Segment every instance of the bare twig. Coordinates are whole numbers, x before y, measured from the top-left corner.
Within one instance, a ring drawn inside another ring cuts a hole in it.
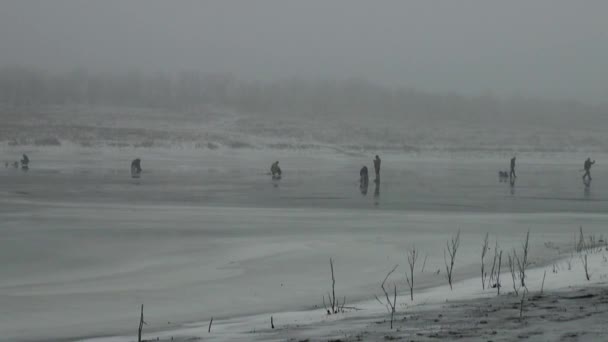
[[[397,296],[396,286],[394,283],[394,290],[393,309],[391,315],[391,324],[390,328],[392,329],[393,327],[393,323],[395,311],[396,302]]]
[[[495,252],[494,256],[493,261],[491,272],[488,282],[488,286],[492,287],[492,284],[494,280],[495,276],[495,270],[498,254],[499,245],[498,247],[498,241],[496,240],[495,248]]]
[[[331,310],[327,310],[327,307],[325,303],[325,297],[323,297],[323,302],[328,314],[333,313],[335,314],[338,313],[339,307],[338,309],[339,304],[337,300],[336,301],[335,288],[335,280],[333,263],[333,259],[331,257],[330,259],[330,268],[331,272],[332,286],[331,293],[328,293],[328,299]]]
[[[523,320],[523,314],[525,299],[526,296],[528,291],[527,288],[524,288],[524,291],[522,291],[522,295],[520,303],[520,321]]]
[[[389,314],[391,313],[391,310],[389,306],[388,305],[388,304],[383,303],[378,297],[377,295],[374,295],[376,300],[382,305],[385,306]]]
[[[138,342],[139,342],[143,341],[141,339],[143,327],[143,325],[147,325],[148,324],[144,321],[144,317],[143,310],[144,306],[142,303],[141,308],[141,312],[139,325],[138,334]]]
[[[497,291],[497,295],[500,295],[501,282],[500,281],[501,266],[502,256],[502,249],[499,254],[498,268],[496,276],[496,283]]]
[[[525,241],[522,245],[522,254],[521,259],[514,250],[514,258],[517,263],[519,274],[519,278],[521,283],[521,287],[526,287],[525,283],[526,273],[527,268],[529,265],[528,259],[529,245],[529,237],[530,231],[528,230]]]
[[[422,267],[421,272],[424,272],[425,265],[427,260],[428,254],[425,254],[425,256]]]
[[[481,277],[482,289],[485,289],[485,279],[486,275],[485,270],[485,264],[484,259],[488,249],[488,245],[489,233],[486,233],[486,234],[482,242],[481,261]]]
[[[411,247],[413,248],[408,252],[408,256],[409,272],[410,272],[409,276],[406,270],[406,280],[408,285],[410,289],[410,295],[412,302],[413,300],[414,280],[414,276],[415,264],[417,260],[418,256],[418,252],[415,247]]]
[[[208,333],[210,333],[213,320],[213,317],[211,317],[211,319],[209,323],[208,329]]]
[[[588,263],[587,256],[586,252],[582,258],[581,256],[581,260],[583,264],[586,278],[589,282],[590,279],[590,276],[588,270]]]
[[[545,279],[546,275],[546,270],[545,270],[543,275],[543,279],[541,285],[540,295],[542,296],[543,292]]]
[[[586,248],[585,243],[584,235],[583,233],[582,226],[579,226],[579,238],[578,242],[576,246],[576,251],[580,253],[582,251]]]
[[[385,296],[387,302],[387,306],[390,307],[391,320],[390,325],[392,330],[395,310],[396,308],[396,285],[394,285],[394,298],[391,302],[388,292],[385,287],[385,284],[390,275],[397,269],[398,265],[395,265],[391,271],[387,274],[381,285],[381,287]],[[376,298],[379,300],[377,297]]]
[[[516,280],[515,263],[514,259],[510,253],[508,256],[508,262],[509,268],[512,278],[513,283],[513,287],[516,297],[518,294],[518,289]],[[513,251],[513,255],[517,254],[515,253],[517,252]]]
[[[332,279],[332,292],[331,305],[332,309],[336,314],[336,305],[335,286],[335,279],[334,272],[333,261],[330,257],[330,264]]]
[[[460,240],[460,230],[458,230],[457,234],[454,236],[446,243],[447,249],[444,249],[444,259],[446,270],[449,285],[452,290],[453,275],[453,271],[455,260],[456,253],[459,246]],[[446,256],[446,250],[450,258],[450,262],[448,263]]]

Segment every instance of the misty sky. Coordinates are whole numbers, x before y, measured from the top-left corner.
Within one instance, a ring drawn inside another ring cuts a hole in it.
[[[101,70],[137,67],[143,71],[196,69],[206,72],[230,72],[239,77],[258,80],[283,79],[294,77],[334,79],[364,78],[382,84],[410,86],[431,91],[452,91],[465,94],[481,94],[489,91],[502,96],[521,94],[557,98],[572,98],[592,102],[603,102],[608,88],[608,1],[536,0],[480,1],[440,1],[426,0],[404,1],[314,0],[298,1],[226,0],[222,1],[90,0],[1,0],[0,5],[0,65],[17,64],[64,70],[79,67]]]

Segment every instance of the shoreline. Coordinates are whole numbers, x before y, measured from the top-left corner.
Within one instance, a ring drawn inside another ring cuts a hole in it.
[[[519,320],[519,305],[521,297],[513,294],[511,275],[507,272],[501,272],[502,292],[496,296],[496,289],[481,290],[478,277],[455,282],[453,291],[446,285],[415,291],[413,303],[403,286],[397,298],[397,309],[395,315],[395,329],[390,329],[388,312],[375,299],[351,304],[358,309],[332,315],[327,315],[322,308],[292,312],[280,312],[238,317],[213,321],[211,333],[207,332],[209,322],[186,323],[177,328],[144,333],[146,340],[173,341],[189,341],[199,339],[215,341],[265,341],[269,340],[318,341],[336,340],[347,341],[413,338],[417,340],[434,339],[449,339],[463,337],[485,340],[490,336],[508,341],[517,336],[503,336],[509,331],[519,329],[517,324],[502,325],[501,319],[493,318],[492,312],[502,311],[501,317],[513,323],[517,323],[535,331],[529,336],[542,335],[543,319],[538,317],[550,315],[556,301],[570,300],[564,311],[557,311],[560,320],[594,319],[595,314],[608,312],[608,252],[604,246],[592,252],[587,250],[575,255],[572,260],[561,258],[542,266],[529,269],[526,274],[528,290],[524,305],[524,318]],[[120,342],[133,341],[134,336],[90,337],[76,340],[83,342]],[[484,330],[465,324],[457,318],[467,311],[469,316],[487,323],[477,323],[488,327]],[[590,314],[579,317],[571,308],[580,307],[586,310],[592,298],[599,299]],[[586,281],[581,261],[574,259],[586,253],[588,257],[588,265],[592,280]],[[543,272],[547,272],[542,297],[540,291]],[[274,319],[275,329],[269,328],[271,315]],[[476,316],[469,313],[477,307],[480,314]],[[502,337],[499,332],[487,334],[487,329],[504,332]],[[531,323],[526,317],[534,318],[536,323]],[[558,265],[554,274],[551,265]],[[566,268],[569,261],[572,268]],[[483,308],[495,308],[488,311]]]

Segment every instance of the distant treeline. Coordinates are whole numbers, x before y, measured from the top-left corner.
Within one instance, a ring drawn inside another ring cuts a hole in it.
[[[361,80],[323,81],[287,80],[272,82],[253,82],[240,80],[228,74],[207,74],[195,71],[174,73],[145,73],[137,71],[116,72],[112,73],[92,72],[82,69],[61,73],[53,73],[34,68],[18,67],[0,68],[0,104],[11,106],[56,105],[80,104],[87,105],[118,105],[155,108],[184,109],[203,106],[220,106],[251,114],[286,115],[305,115],[318,118],[334,118],[381,117],[385,119],[454,120],[500,122],[508,123],[515,120],[521,123],[537,124],[595,122],[607,119],[608,106],[591,106],[573,100],[553,101],[517,96],[501,99],[489,94],[472,97],[453,94],[435,94],[408,88],[394,88],[377,85]]]

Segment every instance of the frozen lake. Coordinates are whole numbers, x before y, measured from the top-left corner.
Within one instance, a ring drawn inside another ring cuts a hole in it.
[[[463,235],[455,273],[457,280],[478,275],[481,239],[486,232],[498,238],[502,249],[518,247],[527,230],[531,229],[532,261],[540,264],[558,256],[559,250],[543,246],[547,241],[563,250],[572,247],[579,225],[588,233],[603,234],[608,223],[608,170],[599,165],[593,169],[594,182],[589,192],[582,187],[579,170],[585,156],[538,159],[518,157],[518,181],[514,188],[498,181],[497,170],[507,168],[508,158],[444,158],[389,155],[383,156],[382,181],[377,188],[372,181],[365,195],[358,188],[358,170],[364,162],[370,166],[372,156],[303,152],[139,150],[61,150],[29,151],[33,169],[26,173],[9,168],[0,170],[0,339],[15,341],[70,339],[78,337],[130,333],[136,331],[139,305],[144,302],[150,330],[171,327],[176,323],[291,309],[302,309],[322,305],[321,297],[330,289],[328,258],[335,258],[337,292],[351,301],[373,298],[384,275],[395,264],[402,264],[399,277],[404,278],[407,248],[417,245],[428,270],[416,279],[421,288],[444,283],[442,246],[459,228]],[[143,177],[137,181],[129,178],[128,165],[134,156],[142,157]],[[286,177],[275,183],[266,175],[269,164],[278,158]]]

